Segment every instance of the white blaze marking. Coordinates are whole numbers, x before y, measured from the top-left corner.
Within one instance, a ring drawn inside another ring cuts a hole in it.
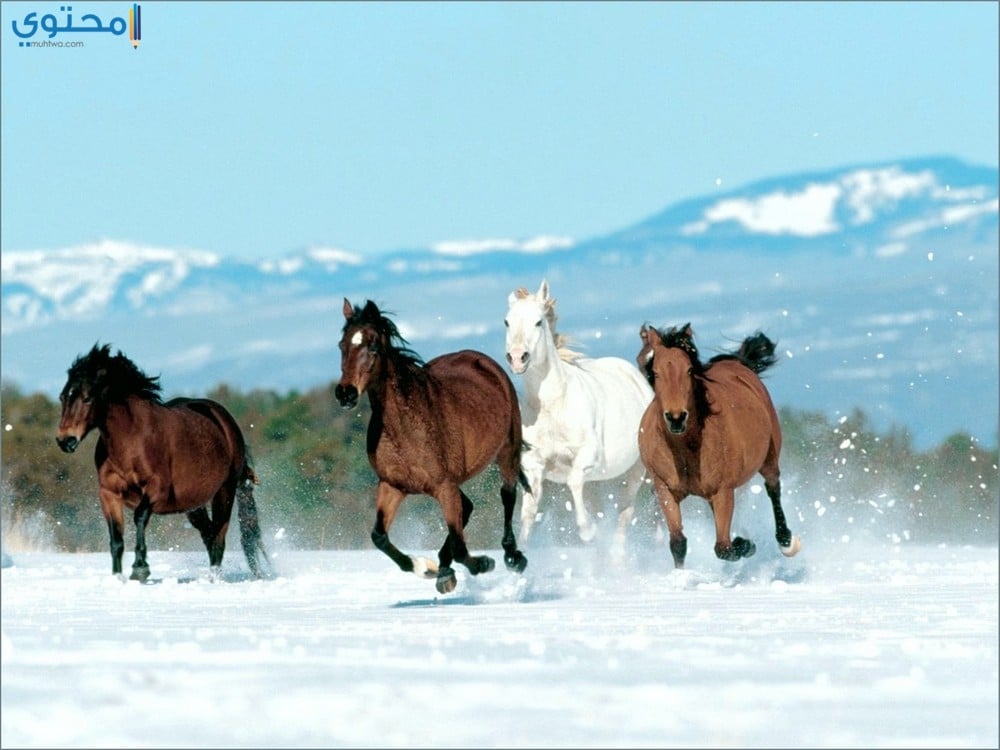
[[[363,337],[361,330],[355,332],[351,339],[350,343],[354,346],[358,346],[362,343]]]

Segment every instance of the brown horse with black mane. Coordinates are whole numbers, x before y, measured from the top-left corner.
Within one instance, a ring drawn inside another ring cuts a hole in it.
[[[379,479],[376,491],[376,518],[371,537],[374,544],[404,571],[435,578],[439,593],[453,592],[457,584],[452,561],[464,564],[473,576],[494,569],[494,560],[487,555],[470,555],[463,532],[474,506],[459,486],[494,462],[499,468],[504,516],[503,549],[507,568],[522,573],[528,561],[518,549],[512,526],[517,481],[525,482],[521,469],[522,423],[515,387],[500,365],[483,353],[467,350],[444,354],[426,363],[406,345],[396,326],[370,299],[364,306],[353,306],[345,297],[343,305],[344,325],[340,345],[343,372],[334,394],[344,408],[355,408],[361,395],[367,392],[372,410],[367,435],[367,456]],[[439,552],[439,563],[405,554],[395,547],[387,535],[402,501],[410,494],[423,494],[437,499],[449,532]]]
[[[700,361],[690,324],[681,329],[657,330],[644,325],[639,333],[644,345],[636,360],[654,388],[654,398],[642,418],[638,437],[641,457],[654,483],[654,488],[669,530],[669,545],[676,568],[683,568],[688,544],[682,528],[680,502],[691,493],[706,498],[712,509],[716,530],[715,554],[722,560],[736,560],[753,555],[756,549],[752,541],[738,536],[731,539],[731,524],[734,511],[735,490],[759,471],[772,505],[779,548],[785,556],[794,556],[802,546],[798,537],[791,534],[780,501],[781,493],[779,459],[782,439],[779,420],[768,392],[758,375],[776,362],[774,343],[762,332],[746,338],[737,351],[712,357],[706,365]]]
[[[262,543],[252,485],[257,482],[241,430],[227,409],[210,399],[177,398],[164,403],[160,397],[159,377],[149,377],[121,352],[111,357],[110,345],[94,346],[88,354],[78,357],[68,371],[68,378],[60,396],[62,410],[56,440],[63,452],[72,453],[93,429],[100,431],[95,453],[101,507],[109,530],[113,574],[121,575],[124,544],[124,507],[132,509],[136,532],[135,558],[130,578],[144,582],[149,576],[145,530],[151,515],[183,512],[199,532],[207,549],[213,578],[219,575],[234,499],[238,505],[242,544],[251,573],[258,578],[272,573]],[[211,503],[211,517],[205,507]]]

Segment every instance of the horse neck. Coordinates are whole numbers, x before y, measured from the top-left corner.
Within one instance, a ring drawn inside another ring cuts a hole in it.
[[[527,396],[536,400],[536,402],[547,401],[560,396],[564,393],[567,379],[566,364],[561,358],[555,344],[553,332],[546,326],[545,333],[540,339],[537,354],[541,354],[541,360],[536,356],[536,352],[532,352],[532,360],[524,375]]]
[[[409,365],[392,359],[387,358],[383,365],[383,369],[379,376],[369,383],[367,391],[373,416],[382,424],[390,428],[397,423],[397,417],[407,405],[414,406],[414,399],[408,398],[402,393],[398,384],[399,379],[408,375],[405,371]],[[389,424],[384,420],[388,410]]]

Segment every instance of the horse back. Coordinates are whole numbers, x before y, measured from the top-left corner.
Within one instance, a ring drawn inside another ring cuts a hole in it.
[[[421,446],[421,451],[440,451],[436,461],[451,475],[463,474],[462,481],[478,473],[495,460],[509,465],[500,467],[502,472],[516,476],[522,439],[520,410],[515,388],[503,368],[489,356],[473,350],[463,350],[434,358],[426,364],[425,404],[418,405],[415,399],[406,401],[410,410],[427,409],[422,418],[434,437],[433,444]],[[428,459],[427,466],[434,462]]]
[[[766,387],[757,373],[739,361],[727,359],[714,363],[708,372],[708,394],[713,413],[706,421],[706,429],[714,440],[728,444],[743,444],[745,455],[755,456],[749,463],[756,463],[751,472],[757,469],[770,449],[776,456],[781,447],[781,430],[776,410]]]

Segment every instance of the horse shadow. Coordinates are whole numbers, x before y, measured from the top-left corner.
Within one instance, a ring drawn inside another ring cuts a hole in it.
[[[207,573],[196,574],[188,573],[175,576],[151,577],[143,581],[133,581],[125,577],[124,583],[138,583],[145,586],[158,585],[165,585],[203,583],[227,583],[225,584],[252,582],[265,579],[258,578],[248,571],[240,570],[229,570],[213,577]]]
[[[453,596],[402,600],[390,606],[395,609],[425,608],[443,606],[487,606],[495,604],[508,604],[515,603],[528,604],[559,600],[565,598],[566,594],[559,590],[534,584],[523,576],[510,579],[488,583],[472,578],[465,579],[464,585],[467,591]]]

